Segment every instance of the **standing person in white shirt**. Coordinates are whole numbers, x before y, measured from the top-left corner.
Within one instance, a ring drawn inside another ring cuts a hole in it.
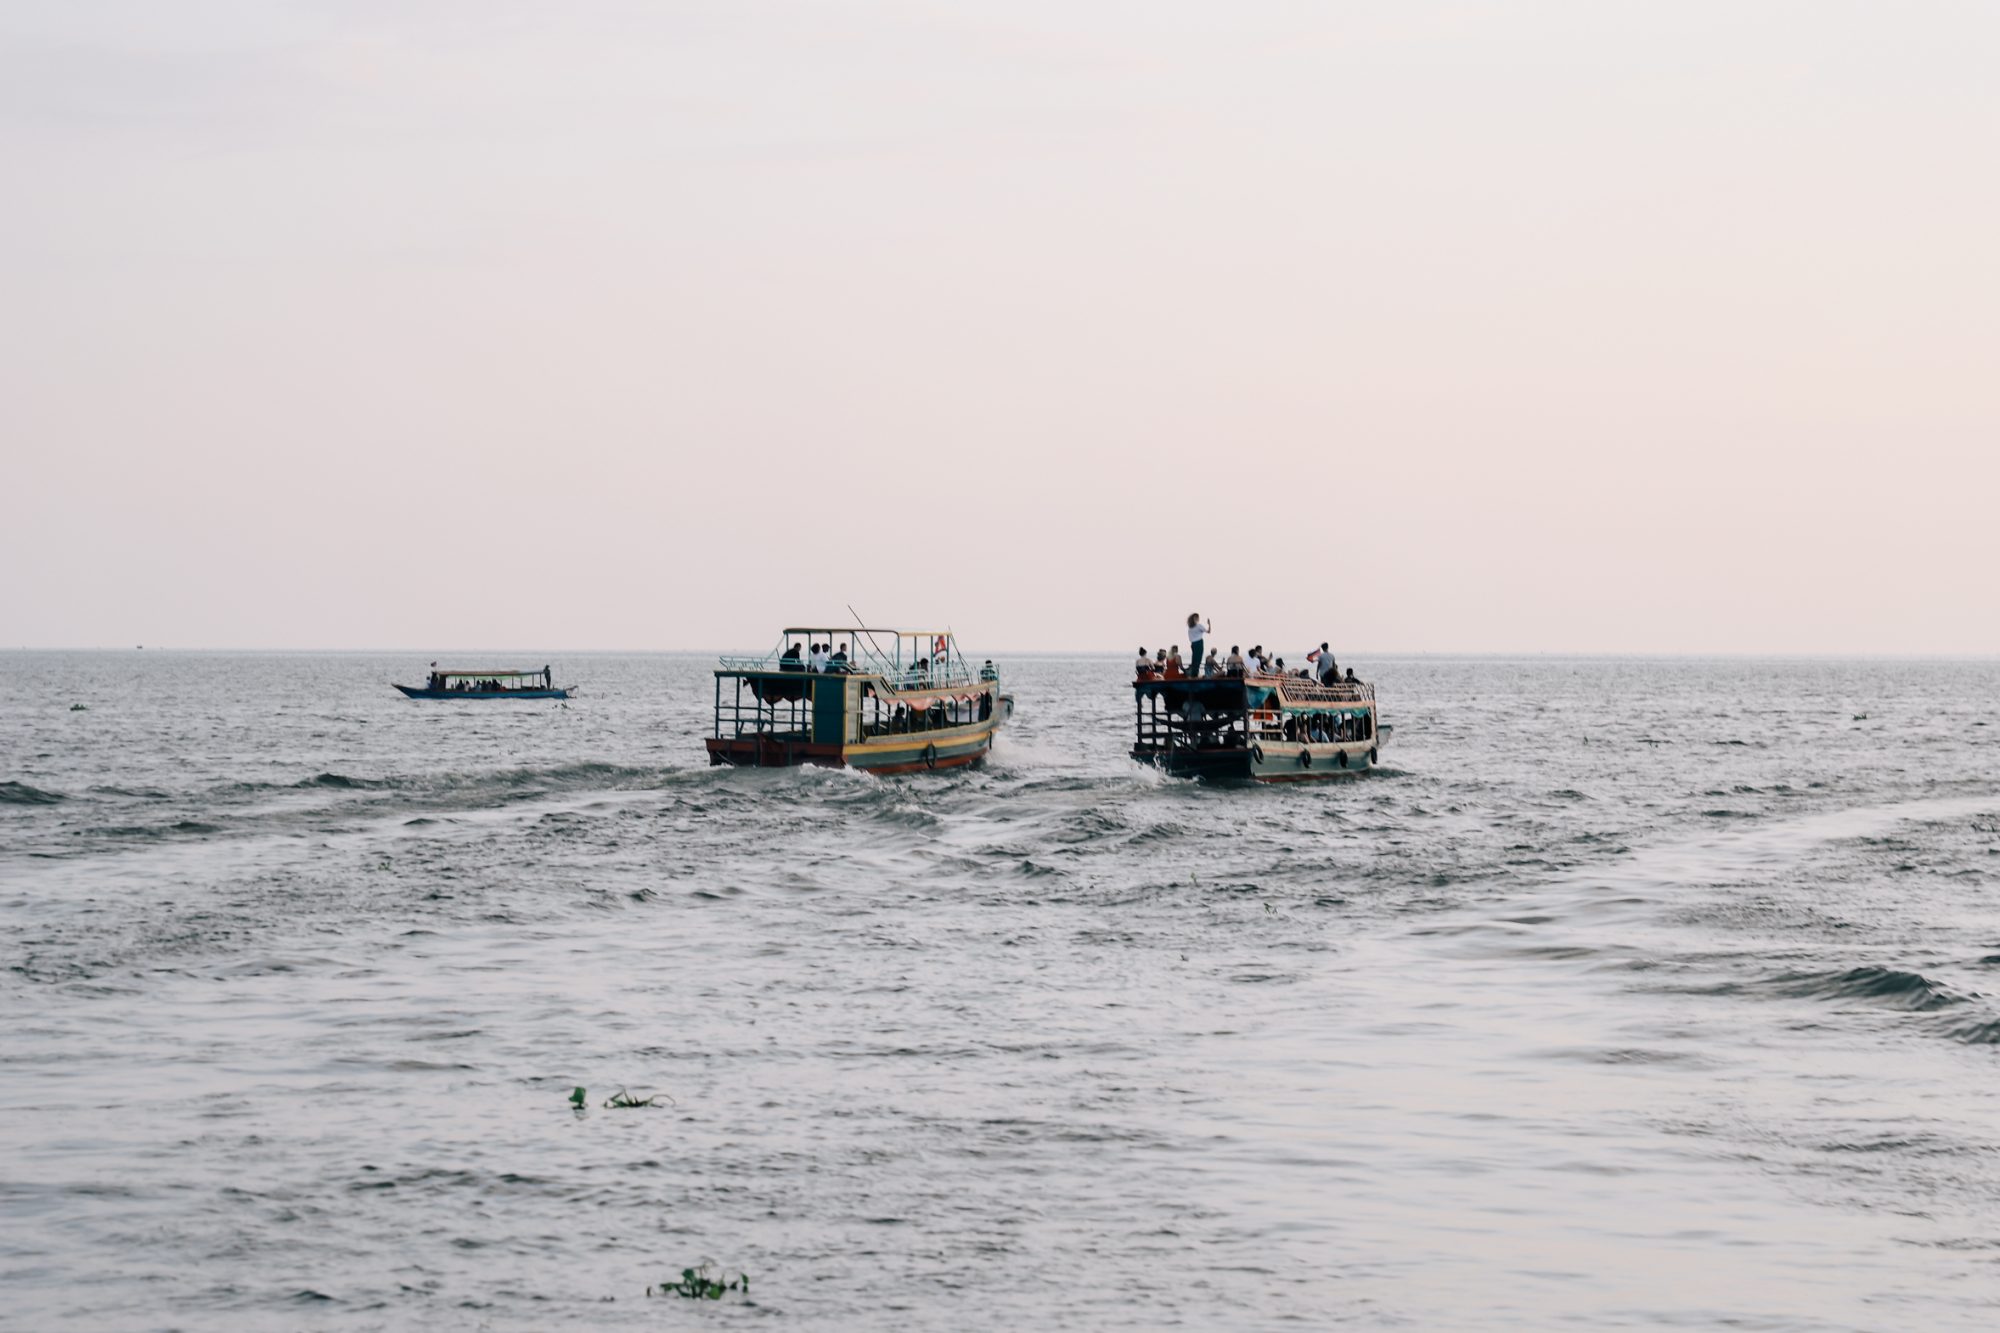
[[[1192,613],[1187,618],[1188,634],[1191,650],[1188,666],[1188,674],[1192,677],[1201,676],[1206,636],[1211,628],[1210,624],[1201,620],[1199,613]]]

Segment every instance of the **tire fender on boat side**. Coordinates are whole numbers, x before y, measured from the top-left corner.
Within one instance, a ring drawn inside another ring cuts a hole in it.
[[[1259,744],[1253,743],[1250,748],[1250,753],[1254,761],[1259,764],[1263,764],[1265,756]]]
[[[1343,768],[1348,767],[1348,755],[1344,748],[1337,752],[1339,765]]]
[[[1302,748],[1299,754],[1298,761],[1301,767],[1310,768],[1313,762],[1313,758],[1312,753],[1309,748]]]
[[[923,759],[927,769],[935,770],[937,763],[937,748],[935,743],[929,743],[923,754]]]
[[[1371,766],[1378,764],[1377,749],[1371,746],[1368,756],[1369,762]]]

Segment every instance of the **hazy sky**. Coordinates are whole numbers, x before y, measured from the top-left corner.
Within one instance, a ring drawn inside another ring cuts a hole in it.
[[[694,647],[763,644],[780,624],[844,616],[849,601],[877,623],[952,622],[973,650],[1153,646],[1198,608],[1224,643],[1489,651],[2000,651],[2000,4],[1978,3],[988,3],[120,3],[20,0],[0,7],[0,478],[0,642],[8,645]]]

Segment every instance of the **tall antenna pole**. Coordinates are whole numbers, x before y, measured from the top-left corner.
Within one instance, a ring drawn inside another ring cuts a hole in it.
[[[871,647],[877,654],[878,658],[887,657],[882,652],[878,644],[862,619],[850,604],[847,604],[847,608],[856,622],[858,630],[867,637]],[[900,666],[899,661],[896,665]]]

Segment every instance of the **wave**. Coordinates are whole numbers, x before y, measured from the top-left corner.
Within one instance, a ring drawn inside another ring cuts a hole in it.
[[[1941,1030],[1944,1036],[1967,1045],[2000,1045],[2000,1019],[1988,1018],[1942,1025]]]
[[[420,795],[456,795],[485,792],[521,792],[538,793],[554,789],[620,789],[660,786],[699,770],[654,768],[585,761],[540,768],[521,768],[434,773],[408,777],[393,776],[367,777],[326,770],[294,782],[233,782],[219,788],[223,792],[239,794],[278,792],[290,790],[391,791]],[[153,792],[131,793],[151,796]]]
[[[1964,1002],[1965,998],[1941,983],[1919,973],[1892,968],[1865,966],[1845,970],[1811,973],[1789,973],[1760,982],[1760,987],[1772,993],[1797,998],[1833,1000],[1866,1000],[1909,1011],[1923,1012],[1941,1009]]]
[[[0,781],[0,804],[40,805],[53,804],[67,799],[63,794],[39,789],[30,785],[14,781]]]

